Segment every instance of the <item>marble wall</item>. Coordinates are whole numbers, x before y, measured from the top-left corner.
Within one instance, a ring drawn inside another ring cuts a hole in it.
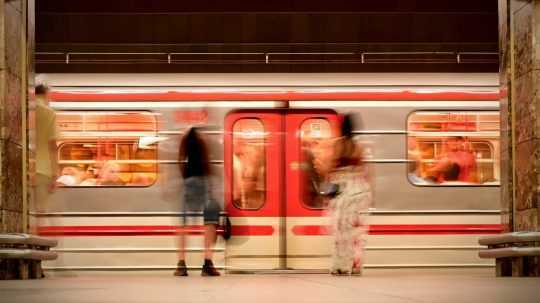
[[[509,17],[510,19],[508,0],[499,0],[499,48],[500,66],[499,72],[501,100],[501,121],[500,125],[501,131],[501,221],[505,232],[511,231],[513,227],[513,181],[512,156],[512,105],[510,101],[512,96],[510,38]]]
[[[27,219],[26,210],[26,168],[26,101],[27,96],[26,57],[26,2],[22,0],[0,0],[0,124],[1,128],[0,137],[0,232],[25,232]]]
[[[514,152],[515,200],[513,204],[513,231],[540,231],[540,200],[538,196],[540,192],[540,97],[539,89],[540,85],[540,1],[522,1],[514,0],[510,2],[511,22],[511,50],[512,70],[511,74],[512,92],[511,102],[514,113]]]
[[[501,112],[501,198],[502,222],[505,227],[505,231],[535,231],[540,229],[540,107],[540,0],[499,0],[499,34],[500,56]]]

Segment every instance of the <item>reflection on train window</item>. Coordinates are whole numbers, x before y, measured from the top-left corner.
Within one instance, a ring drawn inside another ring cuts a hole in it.
[[[408,120],[408,178],[414,185],[498,185],[500,180],[499,135],[499,114],[495,112],[422,112],[411,113]]]
[[[235,206],[241,209],[252,210],[259,209],[264,205],[266,198],[266,183],[265,176],[266,170],[265,137],[264,126],[260,120],[252,118],[247,118],[236,121],[233,127],[233,201]]]
[[[300,154],[300,199],[305,207],[313,209],[322,209],[326,208],[327,200],[318,194],[318,189],[319,185],[322,181],[322,177],[315,167],[315,163],[316,159],[323,160],[328,150],[322,148],[320,142],[323,140],[331,138],[331,128],[330,123],[325,119],[317,118],[315,119],[308,119],[303,122],[301,126],[300,133],[301,146],[302,150]]]
[[[138,186],[142,187],[151,185],[157,180],[157,142],[161,140],[157,135],[155,115],[150,113],[94,112],[59,112],[57,120],[61,133],[58,151],[59,175],[56,183],[60,186],[90,186],[94,187],[109,186]]]

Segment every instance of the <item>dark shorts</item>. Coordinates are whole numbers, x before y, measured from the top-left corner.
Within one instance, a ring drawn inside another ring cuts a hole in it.
[[[186,224],[188,218],[193,218],[201,216],[201,212],[204,219],[204,225],[213,224],[219,224],[220,208],[219,204],[210,196],[208,185],[206,178],[197,176],[198,177],[190,177],[184,180],[184,198],[181,217],[184,225]]]

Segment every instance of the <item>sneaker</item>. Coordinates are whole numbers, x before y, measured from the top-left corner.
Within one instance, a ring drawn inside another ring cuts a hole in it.
[[[188,273],[187,268],[185,263],[186,262],[182,260],[178,262],[177,267],[177,268],[174,273],[174,276],[188,276]]]
[[[342,269],[336,269],[338,270],[333,270],[329,273],[331,273],[331,275],[336,276],[346,276],[350,275],[350,272],[341,270]]]
[[[203,265],[201,275],[204,276],[220,276],[220,274],[215,268],[211,260],[205,260],[205,264]]]

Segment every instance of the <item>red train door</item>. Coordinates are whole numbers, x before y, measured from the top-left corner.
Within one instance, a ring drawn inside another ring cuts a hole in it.
[[[325,268],[317,258],[327,258],[327,237],[318,233],[306,234],[306,230],[310,232],[310,225],[324,224],[324,202],[316,197],[309,186],[312,175],[312,159],[318,154],[317,141],[331,136],[337,128],[338,118],[334,111],[320,110],[256,110],[252,111],[236,111],[227,116],[225,122],[225,177],[225,204],[233,226],[233,235],[227,243],[226,264],[230,270],[303,269]]]
[[[225,122],[225,151],[224,160],[225,206],[231,220],[233,236],[227,241],[226,258],[226,265],[229,269],[242,270],[260,270],[280,268],[284,267],[283,260],[284,239],[281,231],[284,211],[282,202],[283,198],[283,163],[284,159],[283,146],[283,131],[284,115],[276,111],[238,111],[227,115]]]
[[[323,158],[329,150],[322,148],[320,142],[335,135],[340,127],[338,116],[334,111],[325,110],[290,111],[286,116],[286,169],[286,232],[286,260],[287,268],[294,269],[328,269],[330,250],[330,239],[324,227],[329,224],[326,214],[326,207],[327,201],[320,196],[316,185],[320,178],[314,166],[314,160]]]

